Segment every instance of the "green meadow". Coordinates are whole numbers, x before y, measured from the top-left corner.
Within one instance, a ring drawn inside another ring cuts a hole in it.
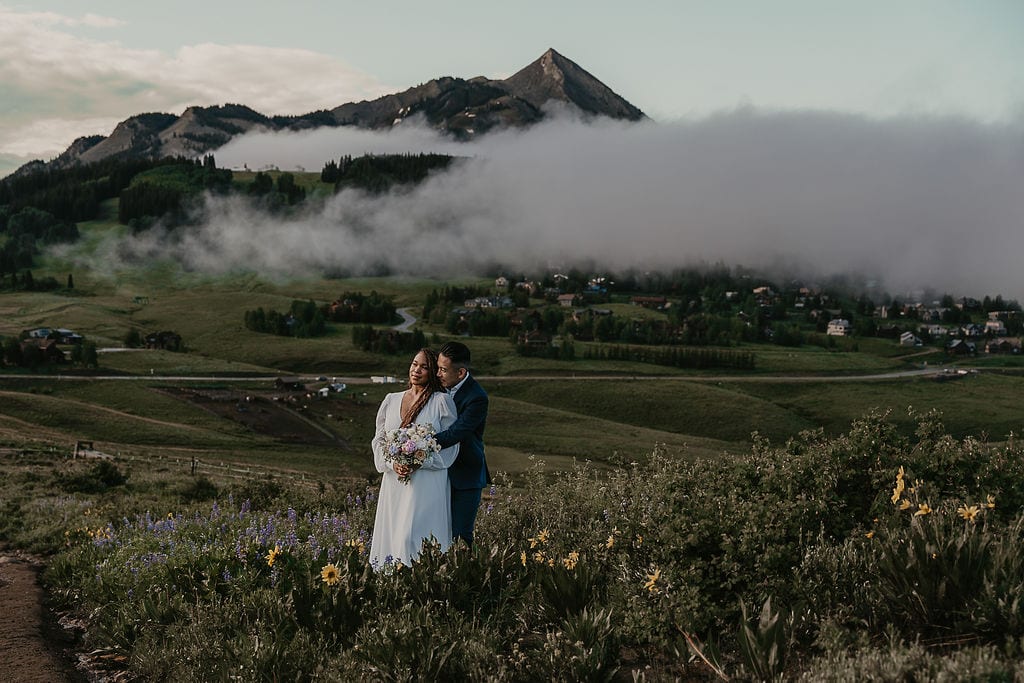
[[[36,276],[74,277],[74,289],[51,292],[0,292],[0,336],[11,337],[38,326],[72,328],[99,347],[99,369],[90,373],[64,366],[0,381],[3,439],[13,444],[42,438],[68,445],[80,439],[95,440],[109,452],[149,454],[165,449],[185,449],[211,459],[308,468],[319,475],[371,476],[368,447],[375,407],[384,393],[400,386],[369,384],[372,375],[403,377],[409,358],[369,353],[352,345],[352,325],[331,323],[325,336],[301,339],[254,333],[244,328],[244,312],[258,308],[286,311],[294,300],[328,303],[346,292],[383,293],[417,317],[426,294],[447,285],[488,285],[488,280],[449,281],[406,278],[330,279],[312,276],[281,281],[246,272],[209,275],[184,271],[169,263],[103,268],[104,255],[115,253],[128,228],[114,224],[116,208],[111,202],[103,219],[81,225],[83,240],[73,248],[47,255]],[[970,363],[980,372],[940,382],[932,375],[878,379],[902,371],[949,367],[941,352],[928,348],[907,350],[886,339],[841,339],[834,349],[743,344],[756,358],[753,371],[698,371],[621,361],[560,361],[519,356],[506,338],[466,338],[474,354],[474,369],[493,397],[487,435],[493,468],[522,472],[535,456],[558,468],[586,459],[602,466],[642,458],[658,443],[681,458],[722,457],[747,450],[754,434],[780,444],[808,429],[837,435],[870,411],[885,413],[902,429],[911,430],[917,414],[938,410],[951,434],[1001,441],[1022,429],[1017,403],[1023,389],[1019,358],[979,359]],[[276,377],[301,377],[313,391],[318,376],[337,377],[351,386],[344,392],[298,406],[309,430],[333,435],[333,440],[303,439],[269,427],[166,393],[167,386],[210,387],[220,377],[222,391],[273,398]],[[143,335],[169,329],[181,335],[185,352],[123,348],[123,339],[133,330]],[[618,313],[657,318],[661,313],[612,302]],[[420,325],[433,345],[450,338],[440,326]],[[57,379],[56,374],[132,377],[119,380]]]
[[[695,371],[624,361],[552,360],[520,356],[507,338],[469,338],[475,372],[491,395],[485,443],[495,485],[485,492],[473,550],[428,548],[411,567],[367,564],[377,480],[369,447],[378,405],[386,393],[401,390],[409,358],[356,349],[351,325],[329,323],[324,336],[304,340],[251,332],[243,314],[258,307],[286,311],[294,300],[328,303],[346,292],[383,293],[417,317],[427,292],[446,285],[488,282],[395,278],[277,280],[250,273],[198,275],[164,262],[133,267],[114,257],[127,230],[106,219],[82,226],[84,238],[74,249],[50,254],[34,272],[63,282],[72,274],[75,288],[48,292],[0,291],[0,338],[41,326],[70,328],[98,347],[98,367],[52,366],[0,369],[0,543],[46,556],[43,580],[52,605],[82,626],[72,649],[97,672],[114,680],[403,680],[531,681],[822,680],[1022,680],[1024,596],[1020,397],[1024,392],[1020,357],[949,360],[936,348],[902,349],[889,340],[845,338],[830,348],[742,344],[756,358],[753,371]],[[124,349],[127,334],[179,333],[184,351]],[[81,441],[113,459],[67,458]],[[441,326],[421,326],[431,346],[450,338]],[[614,303],[620,313],[655,318],[661,314]],[[320,393],[336,377],[345,391]],[[396,384],[369,380],[393,374]]]

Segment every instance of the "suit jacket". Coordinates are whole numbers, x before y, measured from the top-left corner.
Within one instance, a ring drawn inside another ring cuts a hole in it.
[[[453,397],[457,412],[457,419],[451,427],[437,434],[435,438],[443,449],[457,443],[461,445],[455,463],[448,469],[450,485],[454,489],[479,489],[488,485],[491,481],[485,458],[483,435],[487,416],[489,400],[487,394],[475,379],[470,375]]]

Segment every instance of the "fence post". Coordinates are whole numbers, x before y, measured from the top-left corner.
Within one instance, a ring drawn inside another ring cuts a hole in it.
[[[197,460],[195,456],[193,454],[191,462],[191,475],[195,476],[196,472],[197,464]]]

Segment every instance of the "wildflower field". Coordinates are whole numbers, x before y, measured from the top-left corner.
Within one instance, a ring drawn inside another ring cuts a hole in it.
[[[237,680],[326,681],[381,680],[579,681],[762,680],[851,681],[1024,680],[1024,451],[1014,439],[998,443],[950,437],[936,414],[914,415],[918,429],[908,437],[883,414],[871,413],[837,437],[807,431],[781,445],[758,439],[744,455],[688,460],[657,446],[645,461],[598,469],[581,462],[568,471],[549,472],[541,461],[513,480],[501,474],[484,496],[476,547],[440,552],[429,544],[413,566],[369,567],[366,557],[376,501],[373,488],[296,488],[271,480],[228,484],[199,477],[184,482],[116,462],[59,461],[31,454],[5,458],[0,539],[49,556],[45,581],[58,609],[72,613],[85,625],[80,648],[101,655],[112,673],[140,680],[195,681]]]

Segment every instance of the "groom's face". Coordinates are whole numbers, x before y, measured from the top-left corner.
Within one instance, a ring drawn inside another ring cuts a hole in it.
[[[465,369],[454,365],[448,357],[439,353],[437,362],[438,366],[438,376],[443,386],[449,389],[457,384],[462,380],[466,373]]]

